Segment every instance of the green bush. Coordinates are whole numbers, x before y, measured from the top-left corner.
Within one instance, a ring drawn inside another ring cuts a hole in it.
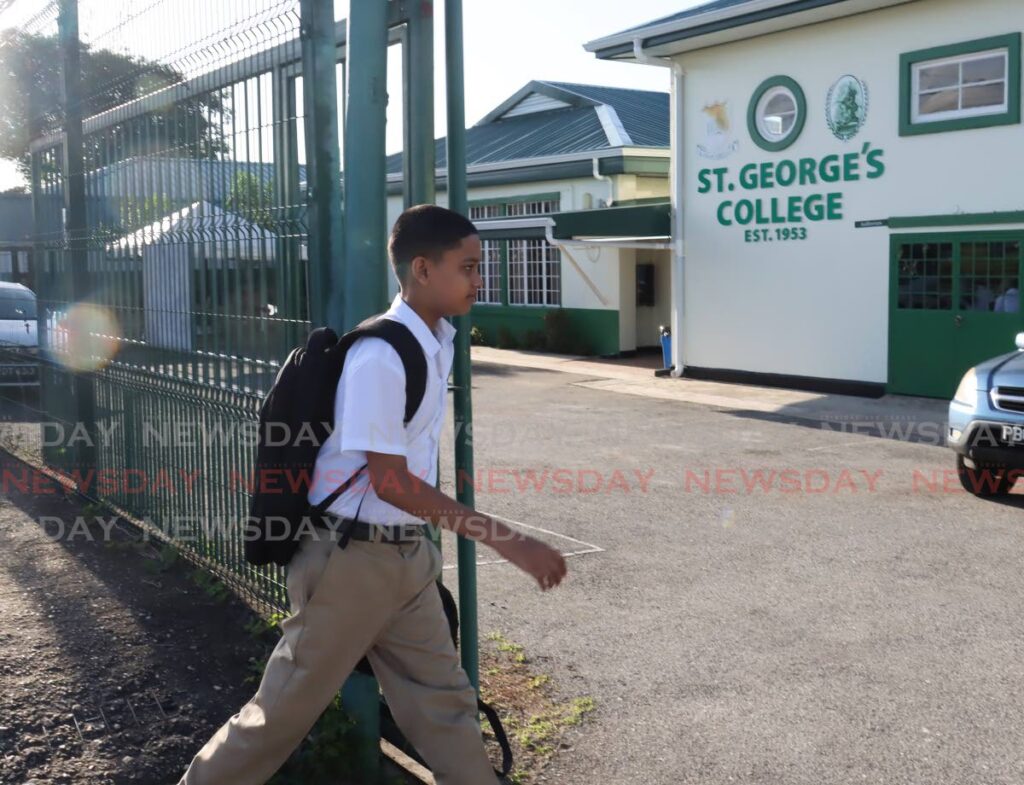
[[[498,348],[507,349],[515,349],[519,348],[518,340],[507,326],[502,325],[498,328],[497,343]]]
[[[471,327],[470,334],[470,341],[472,345],[486,345],[484,335],[478,326],[475,325]]]
[[[529,331],[525,334],[524,341],[524,345],[526,349],[533,351],[544,351],[547,347],[547,337],[543,330],[535,329]]]
[[[569,314],[564,309],[557,309],[548,312],[545,316],[545,329],[547,349],[552,352],[560,354],[581,354],[578,350],[584,343],[577,334]]]

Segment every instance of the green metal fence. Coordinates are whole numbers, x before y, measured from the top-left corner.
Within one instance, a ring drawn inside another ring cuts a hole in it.
[[[328,323],[341,331],[386,307],[386,189],[384,137],[386,105],[402,108],[405,204],[434,202],[433,12],[430,0],[353,0],[349,3],[314,0],[56,0],[17,0],[0,13],[0,60],[15,71],[26,109],[11,143],[25,148],[18,164],[31,182],[35,232],[32,285],[37,295],[37,313],[25,319],[37,332],[39,349],[0,342],[0,385],[6,366],[30,375],[38,362],[38,387],[0,386],[5,416],[0,432],[3,446],[77,483],[81,490],[128,513],[150,534],[172,544],[264,608],[286,608],[282,570],[249,567],[242,557],[241,522],[247,510],[256,408],[288,350],[302,341],[313,324]],[[476,685],[475,562],[471,542],[459,544],[464,663]],[[456,97],[448,120],[461,129],[461,3],[448,1],[449,95]],[[462,339],[455,372],[457,420],[469,420],[468,324],[457,323]],[[403,76],[400,96],[384,93],[389,47],[400,52]],[[376,684],[356,684],[351,704],[357,713],[376,701]],[[455,468],[472,471],[469,441],[459,439]],[[465,204],[465,177],[450,180],[452,205]],[[448,160],[463,162],[457,133]]]

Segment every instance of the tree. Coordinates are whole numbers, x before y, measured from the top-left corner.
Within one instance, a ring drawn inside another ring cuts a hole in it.
[[[225,204],[226,209],[269,231],[278,231],[276,213],[274,209],[274,179],[264,180],[251,172],[241,171],[236,173]]]
[[[29,142],[41,134],[60,129],[63,116],[61,50],[58,37],[9,30],[0,35],[0,66],[4,87],[0,92],[0,157],[15,161],[21,174],[29,180],[31,169]],[[143,116],[132,118],[85,138],[86,171],[133,156],[167,153],[189,157],[211,157],[226,149],[222,127],[226,110],[218,94],[213,92],[172,104]],[[169,66],[81,44],[82,117],[91,116],[183,81],[182,75]]]

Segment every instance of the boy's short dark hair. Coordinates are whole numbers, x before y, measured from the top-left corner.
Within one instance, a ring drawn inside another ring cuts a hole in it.
[[[423,204],[411,207],[403,212],[396,221],[391,231],[388,243],[389,258],[399,282],[404,282],[414,258],[421,256],[436,260],[446,251],[455,247],[465,238],[479,233],[474,224],[463,215],[440,206],[429,204]]]

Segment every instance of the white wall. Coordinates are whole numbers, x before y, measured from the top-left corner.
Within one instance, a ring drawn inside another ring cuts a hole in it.
[[[619,331],[620,351],[631,351],[637,349],[636,267],[637,259],[637,251],[633,249],[619,249]]]
[[[686,252],[684,360],[688,365],[880,382],[887,380],[889,229],[855,229],[854,221],[902,216],[1024,209],[1024,131],[1020,125],[904,137],[898,135],[900,53],[1024,30],[1024,3],[1019,0],[923,0],[915,3],[682,55],[679,59],[686,71],[683,148],[686,184],[684,227]],[[859,152],[866,143],[884,150],[885,175],[877,179],[765,190],[697,194],[699,169],[728,167],[727,182],[737,182],[740,168],[748,163]],[[720,227],[715,211],[724,199],[785,197],[835,191],[843,193],[843,220],[804,223],[809,239],[756,244],[744,243],[744,226]],[[766,78],[782,74],[799,82],[807,98],[807,121],[799,140],[782,152],[767,152],[753,144],[746,126],[747,105],[755,89]],[[849,73],[868,84],[869,102],[866,124],[855,138],[844,143],[833,136],[826,123],[825,102],[828,89],[839,76]],[[706,128],[704,105],[725,100],[739,150],[720,162],[696,154]]]
[[[619,273],[618,250],[609,248],[575,248],[562,252],[562,306],[571,308],[614,309],[619,308]],[[608,182],[590,178],[512,184],[483,188],[470,188],[469,201],[559,193],[561,211],[583,210],[589,194],[591,207],[597,208],[600,200],[610,200],[612,188]],[[403,209],[401,196],[389,196],[387,217],[389,230]],[[398,284],[388,266],[388,297],[394,297],[398,290]],[[447,192],[438,193],[438,205],[447,206]]]
[[[658,329],[660,325],[670,326],[671,306],[671,292],[670,283],[671,265],[670,252],[663,250],[649,250],[645,249],[636,251],[636,263],[653,263],[655,268],[654,273],[655,305],[635,307],[637,313],[636,322],[636,346],[660,346],[660,334]],[[632,297],[632,302],[635,303],[635,272],[633,288],[627,296]]]

